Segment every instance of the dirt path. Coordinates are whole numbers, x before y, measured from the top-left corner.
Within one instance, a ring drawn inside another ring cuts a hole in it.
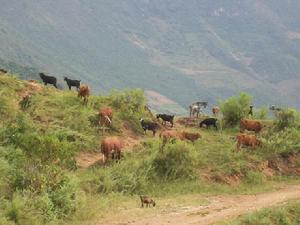
[[[270,207],[294,199],[300,199],[300,185],[293,185],[289,186],[286,186],[275,192],[254,195],[222,196],[207,197],[208,204],[203,206],[192,206],[186,205],[175,210],[167,211],[161,208],[138,208],[130,210],[123,210],[119,213],[103,221],[92,224],[95,225],[99,225],[103,224],[108,225],[123,225],[127,224],[134,225],[166,225],[170,224],[175,225],[208,225],[232,218],[267,207]]]

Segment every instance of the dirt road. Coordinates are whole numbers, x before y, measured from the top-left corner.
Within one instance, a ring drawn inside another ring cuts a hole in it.
[[[209,225],[221,221],[232,218],[267,207],[275,206],[278,204],[294,199],[300,199],[300,185],[291,185],[283,187],[279,190],[274,192],[254,195],[222,196],[217,196],[205,198],[207,204],[200,206],[191,206],[186,203],[181,207],[169,211],[166,209],[160,208],[140,208],[124,210],[108,218],[93,224],[96,225],[129,225],[170,225],[168,224],[177,225]]]

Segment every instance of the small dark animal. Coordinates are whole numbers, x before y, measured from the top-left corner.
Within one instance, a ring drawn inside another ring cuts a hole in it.
[[[3,70],[5,69],[0,69],[0,72],[5,73],[9,72],[5,70]]]
[[[253,117],[253,107],[255,106],[251,105],[250,104],[248,115],[252,117]]]
[[[107,160],[108,160],[110,155],[113,160],[120,160],[121,158],[121,153],[123,145],[122,144],[121,140],[117,137],[113,137],[105,137],[102,142],[101,145],[101,152],[103,155],[103,163],[105,164]]]
[[[157,123],[148,121],[146,121],[142,118],[141,117],[140,122],[145,134],[146,134],[146,130],[149,130],[153,132],[153,135],[154,137],[158,128],[159,127]]]
[[[64,79],[66,82],[69,88],[70,91],[72,86],[73,86],[77,88],[78,91],[80,87],[80,84],[81,80],[73,80],[66,77],[64,77]]]
[[[43,73],[39,73],[39,75],[45,85],[50,84],[51,84],[55,87],[57,88],[57,81],[56,77],[50,76],[48,76]]]
[[[90,90],[89,86],[85,85],[84,85],[80,86],[80,87],[78,91],[78,97],[82,98],[84,99],[84,103],[85,105],[88,101],[88,99],[90,94]]]
[[[202,128],[204,124],[208,129],[209,126],[213,126],[217,129],[215,130],[218,130],[218,128],[216,124],[217,120],[216,118],[206,118],[208,119],[204,119],[199,125],[201,129]]]
[[[174,119],[174,115],[161,114],[157,114],[156,118],[159,119],[160,117],[163,121],[162,124],[166,125],[166,122],[169,122],[173,128],[174,122],[173,123]]]
[[[154,200],[147,196],[140,196],[141,203],[141,207],[145,207],[144,206],[145,203],[146,207],[150,207],[148,206],[152,204],[152,205],[154,208],[156,204]]]

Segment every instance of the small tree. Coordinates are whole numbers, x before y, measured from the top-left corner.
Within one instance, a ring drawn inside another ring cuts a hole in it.
[[[281,110],[275,114],[276,119],[275,120],[275,126],[277,130],[283,130],[284,128],[295,127],[299,126],[300,122],[300,115],[298,111],[294,109],[283,109]]]
[[[228,99],[224,101],[219,103],[221,110],[223,114],[223,121],[225,126],[232,126],[230,127],[237,125],[241,118],[245,117],[248,115],[250,106],[252,101],[252,96],[246,93],[240,93],[240,95],[231,97]]]

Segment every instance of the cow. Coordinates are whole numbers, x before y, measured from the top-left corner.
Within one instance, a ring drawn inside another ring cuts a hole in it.
[[[200,121],[199,127],[201,128],[205,125],[207,128],[211,126],[213,126],[217,129],[215,130],[218,130],[218,128],[216,124],[217,120],[216,118],[206,118],[208,119],[204,119],[201,123]]]
[[[121,158],[121,153],[123,145],[121,141],[118,137],[113,136],[111,137],[106,137],[102,140],[101,145],[101,152],[103,155],[103,163],[105,164],[107,160],[108,160],[110,155],[113,160],[120,160]]]
[[[212,109],[212,112],[214,116],[217,116],[220,111],[220,108],[218,106],[214,106]]]
[[[200,138],[201,138],[201,135],[199,133],[195,133],[183,131],[181,134],[183,138],[184,139],[189,141],[194,142]]]
[[[51,84],[56,88],[57,88],[57,81],[56,77],[50,76],[48,76],[43,73],[39,73],[39,75],[42,80],[44,84],[44,85]]]
[[[253,148],[253,149],[256,148],[256,147],[261,145],[261,141],[257,139],[258,138],[254,135],[247,134],[243,133],[238,133],[236,137],[237,141],[237,149],[241,149],[240,148],[242,145],[247,146],[249,146]]]
[[[208,102],[194,102],[196,103],[192,103],[189,107],[190,113],[190,117],[194,116],[193,117],[195,116],[196,113],[197,118],[198,118],[201,111],[201,107],[206,108],[208,104]]]
[[[141,203],[141,207],[143,208],[145,203],[146,207],[150,207],[148,206],[152,204],[152,205],[154,208],[156,204],[154,200],[147,196],[140,196]]]
[[[5,74],[9,71],[3,70],[5,69],[0,69],[0,72]]]
[[[163,149],[166,143],[170,140],[174,140],[178,139],[183,140],[184,138],[184,137],[181,132],[174,130],[165,130],[160,133],[159,137],[162,138],[162,144],[161,149]]]
[[[246,130],[250,131],[254,131],[255,133],[259,133],[262,129],[263,127],[260,121],[253,120],[247,119],[241,119],[240,122],[240,132],[242,132],[242,133]]]
[[[100,124],[102,126],[107,126],[111,125],[113,116],[113,110],[109,107],[105,107],[107,108],[103,108],[99,110]]]
[[[162,120],[162,124],[165,124],[166,126],[166,122],[169,122],[171,125],[172,128],[174,124],[174,115],[161,114],[157,114],[156,118],[158,119],[161,118]]]
[[[77,92],[79,90],[80,86],[80,84],[81,80],[73,80],[66,77],[64,77],[64,82],[65,80],[69,88],[70,91],[72,86],[73,86],[77,88]]]
[[[85,85],[81,85],[78,91],[78,97],[83,98],[85,104],[87,104],[90,93],[90,89],[89,86]]]
[[[148,121],[146,121],[142,118],[141,117],[140,122],[145,134],[146,134],[146,131],[149,130],[153,132],[153,136],[155,136],[156,132],[157,131],[159,127],[157,123]]]

